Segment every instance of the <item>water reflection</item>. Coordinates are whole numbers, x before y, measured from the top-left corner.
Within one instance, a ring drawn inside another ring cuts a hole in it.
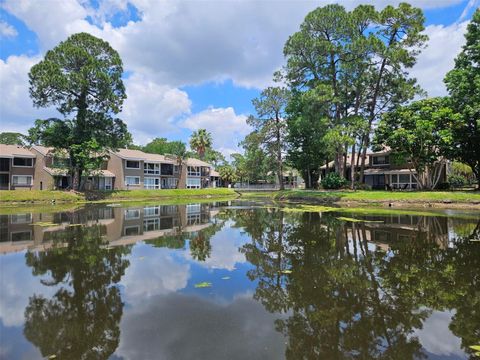
[[[0,215],[0,265],[2,273],[0,300],[0,355],[10,359],[56,357],[62,359],[136,359],[155,358],[176,359],[416,359],[429,358],[460,359],[472,357],[468,346],[480,343],[480,217],[476,215],[463,216],[383,215],[353,215],[359,222],[336,213],[295,213],[245,204],[233,207],[223,203],[175,206],[150,205],[129,207],[95,206],[74,211],[46,214]],[[212,282],[212,288],[199,289],[194,285],[204,281]]]
[[[362,220],[373,221],[359,223],[339,220],[334,214],[323,215],[319,213],[287,214],[273,210],[245,212],[242,217],[237,217],[237,224],[251,235],[253,242],[241,248],[255,268],[248,272],[249,279],[259,281],[254,295],[270,312],[288,314],[287,319],[277,319],[276,328],[288,338],[286,359],[332,359],[355,358],[410,359],[425,358],[431,355],[422,345],[417,335],[434,310],[441,311],[454,310],[449,327],[451,332],[462,339],[462,349],[469,352],[468,346],[477,343],[480,338],[480,244],[469,241],[478,238],[480,222],[456,222],[446,217],[404,216],[374,217],[365,215]],[[466,226],[474,230],[467,236],[452,236],[453,225],[463,230]]]

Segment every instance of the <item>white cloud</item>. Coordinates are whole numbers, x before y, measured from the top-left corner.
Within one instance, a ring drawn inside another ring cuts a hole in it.
[[[443,80],[447,72],[453,68],[455,58],[461,50],[461,48],[465,42],[464,36],[468,22],[456,23],[448,26],[438,25],[431,25],[426,28],[425,33],[429,36],[428,47],[424,49],[418,58],[417,63],[411,71],[411,75],[417,78],[420,85],[427,91],[429,96],[442,96],[446,95],[446,89],[444,85]]]
[[[250,128],[246,123],[247,116],[242,114],[238,115],[232,107],[224,108],[216,108],[210,107],[210,108],[195,114],[180,122],[179,125],[193,131],[204,128],[209,132],[211,132],[215,149],[216,148],[221,148],[227,152],[234,152],[238,151],[238,143],[242,138],[252,130]]]
[[[17,32],[15,28],[9,24],[3,21],[0,21],[0,37],[8,38],[11,37],[16,37],[18,33]]]
[[[29,96],[28,85],[28,73],[31,67],[41,59],[39,57],[17,56],[10,56],[6,61],[0,60],[0,94],[2,101],[0,108],[0,114],[2,131],[18,131],[25,132],[33,123],[36,118],[46,118],[59,115],[55,109],[35,109]]]
[[[159,84],[138,73],[136,73],[125,80],[125,84],[127,93],[127,99],[124,104],[124,108],[120,116],[128,125],[131,130],[133,130],[135,140],[144,143],[161,134],[164,136],[179,131],[172,122],[175,118],[183,114],[188,114],[190,111],[191,102],[187,95],[184,91],[164,85]]]
[[[461,339],[456,336],[450,331],[449,326],[454,312],[450,311],[433,311],[431,315],[423,324],[423,328],[415,331],[414,335],[418,336],[421,344],[430,353],[440,356],[450,356],[455,355],[462,358],[465,354],[461,349]]]

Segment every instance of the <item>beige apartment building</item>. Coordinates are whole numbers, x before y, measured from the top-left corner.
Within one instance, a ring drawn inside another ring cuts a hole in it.
[[[31,152],[29,150],[19,146],[0,144],[0,190],[31,189],[34,184],[34,174],[35,170],[36,156]]]
[[[182,188],[195,189],[213,187],[217,187],[221,185],[220,177],[210,164],[200,160],[191,158],[184,160],[179,164],[174,156],[167,156],[147,153],[137,150],[121,149],[115,152],[111,152],[108,161],[104,162],[101,169],[81,178],[81,186],[86,189],[109,190],[156,189],[169,189]],[[69,164],[68,155],[54,152],[52,148],[41,146],[34,146],[28,149],[12,145],[0,145],[0,189],[6,190],[24,188],[39,190],[69,189],[72,185],[72,179],[66,168]]]

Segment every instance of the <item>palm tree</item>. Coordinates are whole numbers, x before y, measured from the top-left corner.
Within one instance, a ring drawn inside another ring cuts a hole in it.
[[[188,157],[188,153],[187,152],[184,144],[181,144],[184,146],[177,146],[173,149],[172,154],[165,155],[167,159],[168,158],[175,160],[179,169],[179,176],[176,187],[178,189],[182,181],[183,169],[187,162]]]
[[[212,143],[212,137],[210,133],[205,130],[207,129],[199,129],[198,131],[194,131],[191,136],[190,141],[190,147],[197,152],[198,156],[203,160],[204,158],[206,149],[211,147]]]

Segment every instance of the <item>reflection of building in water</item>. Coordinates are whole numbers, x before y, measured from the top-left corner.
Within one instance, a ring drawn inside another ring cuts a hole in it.
[[[55,240],[61,239],[71,227],[80,225],[91,226],[100,225],[103,236],[109,242],[109,246],[124,245],[168,235],[172,235],[184,232],[193,232],[203,230],[211,225],[211,218],[217,214],[218,210],[210,204],[193,204],[189,205],[166,205],[124,208],[118,207],[96,207],[88,208],[77,211],[45,214],[37,213],[28,213],[8,215],[0,215],[0,253],[6,253],[27,250],[35,251],[48,249],[53,245]]]
[[[366,221],[357,223],[347,222],[347,237],[350,242],[354,240],[366,241],[373,244],[386,251],[395,243],[405,241],[418,240],[436,243],[440,248],[444,249],[450,246],[457,236],[456,229],[459,224],[465,220],[433,216],[399,215],[392,215],[388,216],[363,216],[361,219]],[[473,219],[471,222],[477,223]]]

